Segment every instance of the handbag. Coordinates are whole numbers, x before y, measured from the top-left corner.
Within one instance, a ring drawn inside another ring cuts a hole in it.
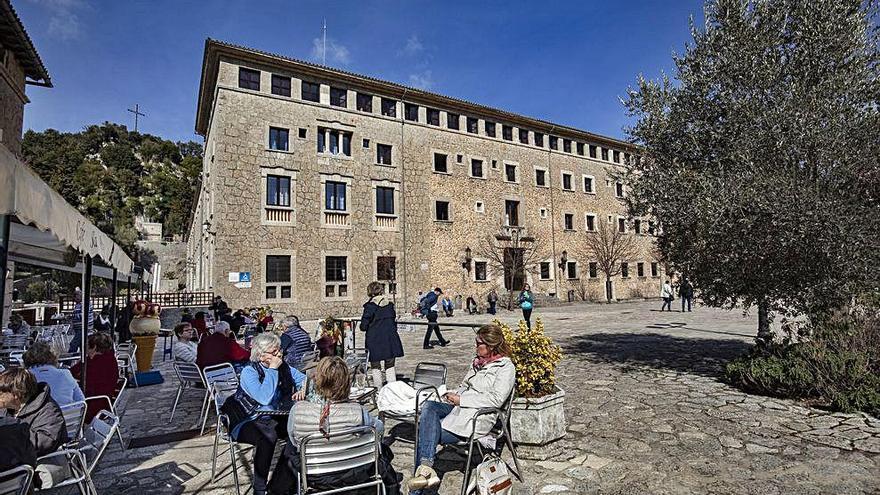
[[[531,310],[533,306],[531,302],[527,300],[521,303],[521,308],[525,310]]]
[[[475,469],[475,479],[470,483],[466,492],[471,493],[475,492],[480,495],[506,495],[511,492],[512,484],[512,478],[507,465],[500,457],[495,454],[488,454],[484,459]]]

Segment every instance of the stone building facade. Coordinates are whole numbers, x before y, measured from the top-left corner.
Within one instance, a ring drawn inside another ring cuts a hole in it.
[[[447,295],[474,296],[482,305],[493,287],[502,293],[528,282],[536,293],[552,297],[603,297],[604,282],[582,244],[601,221],[635,236],[640,254],[628,262],[628,276],[613,279],[614,298],[653,296],[660,290],[660,266],[653,257],[648,221],[624,218],[623,189],[609,178],[612,170],[636,158],[633,146],[618,140],[375,79],[208,39],[205,50],[195,131],[205,137],[205,158],[200,191],[187,241],[187,287],[192,290],[212,290],[235,307],[265,304],[308,317],[359,314],[369,281],[380,280],[394,293],[399,310],[413,307],[417,293],[439,285]],[[504,266],[499,251],[511,245],[517,237],[532,262]]]

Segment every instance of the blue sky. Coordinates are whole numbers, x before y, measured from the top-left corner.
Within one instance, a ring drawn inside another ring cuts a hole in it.
[[[328,30],[327,64],[340,68],[623,139],[627,118],[619,100],[641,73],[652,79],[671,68],[673,51],[681,52],[689,39],[688,16],[702,20],[702,0],[537,2],[369,1],[280,1],[12,0],[52,77],[55,88],[28,87],[30,102],[25,111],[25,129],[74,131],[107,120],[133,126],[132,115],[125,110],[138,103],[147,116],[140,122],[140,130],[175,140],[201,139],[193,131],[204,40],[209,37],[306,60],[320,61],[319,44],[322,19],[326,18]]]

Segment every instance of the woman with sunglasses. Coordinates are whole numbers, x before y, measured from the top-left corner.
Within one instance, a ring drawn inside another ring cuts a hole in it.
[[[407,485],[411,494],[420,494],[422,489],[435,487],[441,483],[433,467],[437,446],[466,440],[474,428],[476,438],[486,435],[497,421],[494,415],[483,415],[473,421],[479,408],[490,407],[501,408],[514,388],[516,371],[513,363],[509,357],[511,350],[504,337],[501,327],[492,323],[479,327],[475,340],[476,357],[457,391],[444,394],[444,402],[427,401],[421,410],[418,424],[419,438],[417,449],[419,464],[413,477],[408,480]]]

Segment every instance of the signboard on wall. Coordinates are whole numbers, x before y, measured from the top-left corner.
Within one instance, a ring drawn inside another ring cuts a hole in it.
[[[251,276],[251,272],[228,272],[228,281],[233,284],[238,288],[252,288]]]

